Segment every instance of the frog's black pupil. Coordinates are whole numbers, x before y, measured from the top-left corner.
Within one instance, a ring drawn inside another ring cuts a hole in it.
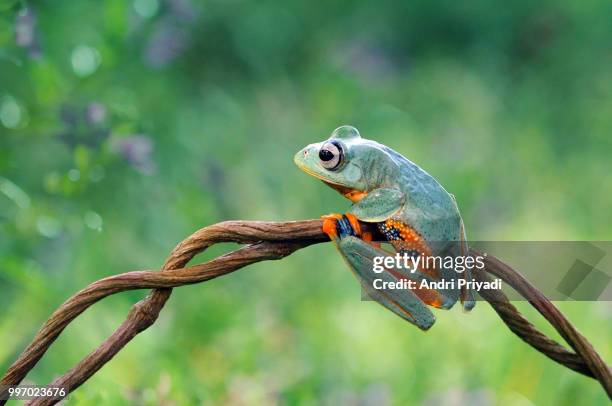
[[[321,149],[319,152],[319,158],[323,161],[329,161],[333,159],[334,158],[334,154],[330,151],[326,149]]]

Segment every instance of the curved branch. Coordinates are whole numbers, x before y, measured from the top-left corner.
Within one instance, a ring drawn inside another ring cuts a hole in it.
[[[612,374],[610,368],[583,335],[579,333],[571,323],[551,301],[519,273],[498,259],[488,255],[485,261],[486,271],[500,278],[511,286],[535,308],[557,331],[574,350],[576,354],[588,368],[588,375],[598,380],[606,391],[608,396],[612,398]],[[477,256],[481,253],[474,251]],[[548,356],[554,359],[552,355]],[[492,306],[497,310],[496,306]]]
[[[36,364],[67,325],[90,306],[105,297],[126,290],[153,288],[152,292],[144,299],[133,306],[124,322],[97,348],[66,373],[53,381],[50,386],[64,386],[70,393],[93,375],[139,333],[153,324],[171,293],[171,288],[205,281],[229,273],[256,262],[283,258],[301,248],[328,240],[321,230],[321,220],[306,220],[285,222],[237,221],[223,222],[201,229],[180,243],[172,252],[166,261],[162,271],[134,271],[105,278],[95,282],[76,294],[59,307],[43,325],[30,344],[11,366],[0,382],[0,394],[4,387],[18,384]],[[501,291],[480,292],[511,330],[528,344],[557,362],[575,371],[597,379],[611,397],[612,391],[612,381],[609,368],[584,337],[580,335],[556,307],[518,273],[497,259],[487,256],[486,271],[491,274],[500,277],[527,299],[557,330],[576,352],[569,351],[540,332],[520,314]],[[196,254],[219,242],[235,242],[248,245],[208,262],[190,267],[184,267]],[[40,398],[29,403],[33,405],[54,404],[57,400]],[[488,280],[486,273],[478,272],[476,278],[482,280]]]
[[[593,373],[585,362],[580,356],[573,352],[568,350],[542,333],[532,324],[526,319],[522,315],[501,290],[483,290],[478,294],[490,303],[492,307],[509,329],[519,337],[540,352],[557,362],[579,373],[592,378],[594,377]],[[474,272],[474,277],[480,281],[490,281],[491,279],[487,274],[480,272]]]

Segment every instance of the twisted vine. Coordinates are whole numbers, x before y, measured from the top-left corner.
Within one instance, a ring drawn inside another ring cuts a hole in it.
[[[228,221],[202,228],[181,242],[171,253],[160,271],[133,271],[100,279],[78,292],[61,305],[46,321],[30,343],[9,368],[0,381],[0,394],[5,394],[7,387],[19,384],[37,363],[67,325],[93,304],[110,295],[127,290],[153,289],[146,297],[132,307],[127,317],[117,329],[94,350],[68,371],[54,380],[49,386],[61,386],[72,392],[91,377],[139,333],[154,324],[174,287],[206,281],[232,272],[259,261],[281,259],[304,247],[329,240],[322,231],[320,219],[283,222],[239,221]],[[559,333],[572,349],[567,349],[541,332],[523,316],[501,291],[481,291],[481,296],[490,304],[510,330],[532,347],[565,367],[597,380],[612,399],[612,375],[609,367],[589,343],[548,299],[516,271],[489,254],[485,260],[485,270],[475,273],[475,278],[480,281],[490,280],[488,274],[499,277],[530,302]],[[241,248],[202,264],[184,267],[194,256],[212,245],[221,242],[234,242],[245,245]],[[29,405],[48,405],[57,403],[60,399],[38,398],[29,402]],[[472,249],[472,255],[480,254]],[[7,401],[0,400],[0,406]]]

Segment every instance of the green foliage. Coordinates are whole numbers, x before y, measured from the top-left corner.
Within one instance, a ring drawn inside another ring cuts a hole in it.
[[[395,148],[436,176],[457,198],[471,240],[610,239],[612,116],[611,2],[600,0],[588,2],[488,2],[418,1],[246,2],[170,0],[39,2],[2,0],[0,4],[0,307],[0,370],[4,372],[54,307],[92,280],[127,270],[158,268],[173,245],[200,226],[231,218],[283,220],[318,217],[322,213],[343,211],[349,203],[293,166],[292,155],[305,144],[325,139],[335,127],[349,122],[367,136]],[[142,334],[73,396],[68,404],[157,404],[161,402],[219,404],[417,403],[438,404],[459,396],[464,403],[533,404],[604,403],[607,399],[597,383],[554,364],[516,339],[482,302],[469,316],[458,311],[439,312],[436,327],[424,334],[373,303],[360,303],[358,285],[331,246],[316,246],[276,263],[264,263],[209,283],[177,289],[156,325]],[[129,292],[99,303],[69,327],[27,379],[43,384],[71,366],[109,335],[144,292]],[[609,306],[604,303],[563,303],[559,305],[609,361],[612,356]]]

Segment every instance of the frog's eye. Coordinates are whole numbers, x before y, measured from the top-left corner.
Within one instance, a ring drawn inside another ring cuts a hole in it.
[[[330,170],[333,170],[338,168],[342,162],[343,158],[343,153],[341,145],[336,142],[332,141],[324,144],[319,151],[319,158],[323,167]]]

